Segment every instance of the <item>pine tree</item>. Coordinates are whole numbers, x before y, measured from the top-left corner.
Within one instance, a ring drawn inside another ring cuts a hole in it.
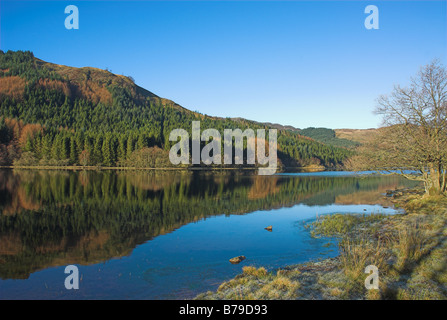
[[[51,147],[50,158],[55,160],[59,160],[61,159],[60,154],[60,148],[61,140],[59,135],[56,135],[52,142]]]
[[[110,135],[108,133],[103,140],[102,151],[102,155],[103,161],[102,161],[105,166],[112,166],[113,158],[112,160],[111,145]]]
[[[127,148],[126,155],[127,159],[129,158],[134,150],[133,141],[132,135],[129,135],[128,139],[127,140]]]
[[[78,159],[78,155],[77,148],[76,144],[75,139],[72,135],[70,138],[70,163],[72,164],[76,164]]]
[[[97,134],[93,148],[93,163],[97,165],[98,165],[102,164],[103,160],[102,152],[103,140],[102,136],[98,135]]]
[[[120,163],[121,162],[126,160],[126,140],[125,136],[121,136],[119,139],[118,144],[117,155],[117,159]]]
[[[62,160],[69,159],[70,155],[69,148],[69,140],[67,137],[63,136],[61,140],[61,144],[60,148],[61,158]]]
[[[143,148],[148,146],[148,140],[145,134],[144,133],[140,133],[138,137],[137,143],[136,146],[136,150],[141,150]]]

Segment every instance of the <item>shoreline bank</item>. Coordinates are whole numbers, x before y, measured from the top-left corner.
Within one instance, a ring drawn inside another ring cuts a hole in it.
[[[447,196],[429,197],[423,196],[423,189],[405,189],[391,192],[389,196],[396,207],[404,208],[406,213],[391,215],[377,215],[369,218],[364,215],[343,214],[324,216],[307,225],[313,236],[336,237],[340,253],[337,257],[303,263],[269,271],[262,267],[244,266],[241,274],[221,284],[216,291],[210,291],[197,295],[194,299],[201,300],[211,299],[250,300],[310,299],[327,300],[341,299],[360,300],[417,300],[421,299],[438,300],[447,300]],[[366,290],[365,281],[367,275],[364,268],[369,265],[378,266],[379,282],[379,289]]]
[[[49,166],[0,166],[0,169],[34,170],[59,170],[82,171],[108,171],[112,170],[121,171],[255,171],[261,168],[259,167],[204,167],[206,166],[198,167],[192,167],[194,166],[184,167],[180,166],[174,167],[129,167],[83,166]],[[320,166],[307,166],[305,167],[278,167],[276,173],[288,172],[319,172],[333,170],[333,169]]]

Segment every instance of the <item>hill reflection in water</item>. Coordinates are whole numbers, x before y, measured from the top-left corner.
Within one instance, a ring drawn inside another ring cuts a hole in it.
[[[176,257],[194,255],[196,260],[204,256],[203,261],[196,261],[190,265],[171,263],[167,265],[160,261],[145,270],[138,271],[143,282],[152,286],[168,274],[172,283],[178,282],[188,269],[195,270],[200,267],[201,287],[218,283],[222,276],[228,276],[242,268],[237,266],[227,267],[227,262],[233,253],[231,249],[240,247],[242,251],[264,252],[270,256],[268,261],[281,261],[281,255],[288,256],[288,252],[279,252],[277,257],[272,255],[278,248],[256,248],[256,234],[250,239],[250,232],[241,231],[241,226],[247,230],[253,226],[263,231],[263,227],[275,223],[272,244],[281,243],[291,254],[297,250],[296,246],[284,245],[291,241],[299,228],[292,229],[288,227],[291,222],[309,218],[334,206],[341,210],[350,205],[390,206],[382,195],[386,190],[415,184],[395,176],[364,177],[320,175],[316,176],[294,175],[259,176],[236,172],[227,173],[205,172],[89,171],[62,171],[0,170],[0,278],[4,280],[11,279],[30,279],[32,274],[44,270],[73,264],[85,266],[94,266],[124,257],[128,263],[139,264],[150,255],[135,261],[139,250],[147,249],[162,257],[168,257],[173,247],[182,247],[183,253],[176,252]],[[14,286],[6,281],[0,281],[0,286],[5,285],[13,298]],[[214,269],[202,266],[212,264],[214,259],[225,264]],[[110,270],[110,275],[128,272],[115,267]],[[241,216],[257,212],[257,216],[249,221]],[[284,234],[274,234],[283,223]],[[205,224],[192,223],[206,220]],[[280,208],[293,208],[288,212]],[[311,246],[306,249],[312,251],[315,247]],[[208,251],[208,256],[199,254]],[[266,237],[264,231],[259,237]],[[301,217],[296,208],[300,208]],[[170,233],[170,237],[161,237]],[[154,293],[149,298],[158,296]],[[175,270],[181,267],[183,271]]]

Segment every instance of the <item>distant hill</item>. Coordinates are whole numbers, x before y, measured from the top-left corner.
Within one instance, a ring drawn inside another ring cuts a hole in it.
[[[132,78],[114,74],[106,70],[88,67],[77,68],[50,63],[34,57],[33,53],[28,51],[6,52],[0,51],[0,165],[47,165],[136,166],[163,167],[170,166],[167,154],[174,142],[169,141],[169,133],[176,128],[182,128],[190,132],[192,120],[201,120],[201,129],[214,128],[223,134],[223,129],[259,129],[278,128],[278,155],[281,165],[291,167],[314,165],[321,165],[333,168],[342,166],[345,159],[351,155],[351,151],[333,144],[330,140],[322,143],[302,134],[296,128],[274,124],[266,124],[240,118],[222,118],[205,115],[191,111],[168,99],[163,98],[135,84]]]
[[[326,128],[318,128],[310,127],[299,131],[299,134],[304,135],[331,146],[349,148],[354,148],[361,144],[357,141],[340,137],[336,135],[336,131]]]
[[[352,140],[350,136],[346,134],[347,138],[337,136],[336,131],[332,129],[320,127],[319,128],[311,127],[306,128],[302,129],[297,128],[290,125],[283,125],[275,123],[265,122],[255,122],[261,125],[267,126],[278,130],[294,132],[294,133],[311,138],[315,140],[331,146],[346,148],[354,148],[360,145],[360,141]],[[232,118],[236,120],[242,118]]]
[[[301,130],[290,125],[283,125],[275,123],[266,122],[262,122],[252,121],[252,122],[262,126],[266,126],[267,127],[276,129],[282,131],[288,131],[296,133],[299,133]],[[243,118],[231,118],[234,120],[240,120]]]
[[[376,135],[379,132],[378,129],[371,128],[369,129],[335,129],[336,138],[348,140],[359,143],[361,144],[370,142]]]

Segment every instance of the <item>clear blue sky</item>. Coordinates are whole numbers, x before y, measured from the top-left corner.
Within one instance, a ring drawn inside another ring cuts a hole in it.
[[[37,57],[50,62],[77,67],[88,66],[110,69],[115,73],[133,76],[137,84],[161,96],[172,100],[189,109],[216,116],[242,117],[259,121],[269,121],[298,127],[363,128],[377,127],[381,120],[372,113],[378,95],[391,92],[394,84],[405,85],[421,66],[438,57],[446,65],[447,57],[447,10],[446,1],[253,1],[171,1],[167,2],[145,1],[124,2],[114,1],[2,1],[0,5],[1,27],[0,50],[32,50]],[[64,28],[65,6],[75,4],[79,9],[79,30],[68,30]],[[368,30],[364,27],[365,7],[372,4],[379,8],[379,30]]]

